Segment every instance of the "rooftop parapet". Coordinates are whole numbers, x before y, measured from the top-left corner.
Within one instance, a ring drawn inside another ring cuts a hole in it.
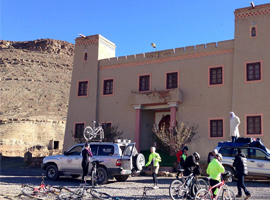
[[[199,44],[201,45],[183,47],[174,49],[170,49],[161,51],[157,51],[140,54],[131,55],[111,58],[100,60],[99,63],[100,69],[105,69],[121,67],[128,66],[130,67],[138,65],[152,64],[156,62],[166,62],[176,60],[188,59],[196,57],[202,57],[214,55],[219,55],[231,53],[233,52],[234,44],[234,40],[226,40],[228,41],[223,41],[215,43]]]

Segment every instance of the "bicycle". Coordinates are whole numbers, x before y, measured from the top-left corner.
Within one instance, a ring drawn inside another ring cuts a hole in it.
[[[41,182],[39,186],[34,186],[27,184],[22,184],[21,189],[22,193],[27,196],[30,197],[37,199],[47,199],[51,197],[52,196],[58,195],[64,191],[64,190],[69,191],[67,188],[54,186],[46,185],[44,181],[44,174],[42,174],[42,178]]]
[[[225,182],[226,181],[231,180],[232,174],[227,172],[222,175],[222,179],[221,182],[211,187],[211,185],[208,190],[204,189],[200,189],[196,194],[195,196],[195,200],[200,200],[198,199],[207,200],[205,199],[213,200],[217,200],[220,195],[220,194],[222,190],[222,200],[235,200],[236,198],[234,192],[230,189],[228,187]],[[213,196],[212,189],[214,189],[215,188],[219,189],[218,190],[216,197]],[[212,178],[208,178],[209,181]]]
[[[94,160],[95,161],[91,161],[92,166],[91,175],[91,184],[94,189],[95,187],[98,183],[100,178],[101,178],[99,174],[98,173],[97,168],[99,164],[103,162],[104,161]]]
[[[100,141],[102,141],[104,138],[104,132],[103,128],[101,124],[98,124],[98,127],[96,127],[96,122],[95,120],[91,121],[93,122],[93,129],[91,126],[87,126],[84,130],[83,134],[85,139],[87,140],[85,141],[90,141],[91,139],[96,138],[99,133],[100,137]]]
[[[58,197],[58,199],[63,200],[80,199],[84,199],[88,197],[88,194],[95,198],[100,199],[108,200],[112,199],[110,195],[106,193],[102,192],[98,192],[98,191],[92,189],[85,181],[85,183],[80,185],[80,186],[77,190],[73,191],[69,191],[68,193],[61,193]],[[90,196],[89,198],[91,199]]]
[[[181,177],[180,179],[175,180],[170,184],[169,191],[170,196],[173,200],[182,199],[186,199],[190,198],[195,195],[197,191],[204,188],[206,189],[208,184],[207,183],[205,180],[201,179],[198,178],[196,174],[195,176],[192,172],[190,175]]]

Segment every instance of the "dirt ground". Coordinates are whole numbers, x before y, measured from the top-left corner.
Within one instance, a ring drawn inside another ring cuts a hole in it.
[[[17,199],[29,199],[21,195],[21,185],[26,183],[34,185],[39,185],[41,180],[42,170],[39,168],[28,168],[23,162],[23,158],[17,157],[16,158],[2,157],[1,163],[0,186],[0,199],[10,200]],[[116,182],[115,180],[111,180],[106,184],[98,187],[97,190],[105,192],[111,195],[115,199],[142,199],[143,190],[145,186],[150,189],[147,193],[147,199],[170,199],[169,194],[169,184],[176,178],[170,177],[158,177],[159,183],[159,189],[153,191],[151,188],[153,185],[151,177],[143,176],[139,176],[137,177],[131,177],[125,182]],[[270,180],[247,180],[246,185],[252,194],[252,199],[263,200],[270,199]],[[79,179],[73,179],[69,177],[63,177],[56,181],[51,181],[45,180],[45,183],[51,185],[64,186],[74,190],[79,187],[80,181]],[[237,182],[227,183],[231,189],[236,193],[237,192],[236,183]]]

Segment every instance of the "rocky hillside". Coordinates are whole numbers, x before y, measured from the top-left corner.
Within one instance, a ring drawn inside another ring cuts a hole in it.
[[[0,92],[0,152],[4,155],[16,155],[20,152],[10,152],[11,147],[15,146],[19,144],[22,150],[31,148],[32,149],[38,145],[44,149],[53,148],[57,145],[60,150],[62,145],[66,119],[70,85],[73,59],[74,45],[64,41],[48,39],[39,40],[24,42],[0,41],[0,85],[1,83]]]

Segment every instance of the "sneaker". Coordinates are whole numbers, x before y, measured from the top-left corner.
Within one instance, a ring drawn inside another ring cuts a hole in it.
[[[154,187],[153,185],[153,189],[159,189],[159,188],[156,184]]]
[[[251,197],[251,193],[250,195],[248,195],[243,199],[245,200],[249,199]]]
[[[237,198],[241,198],[241,195],[237,194],[236,197]]]

